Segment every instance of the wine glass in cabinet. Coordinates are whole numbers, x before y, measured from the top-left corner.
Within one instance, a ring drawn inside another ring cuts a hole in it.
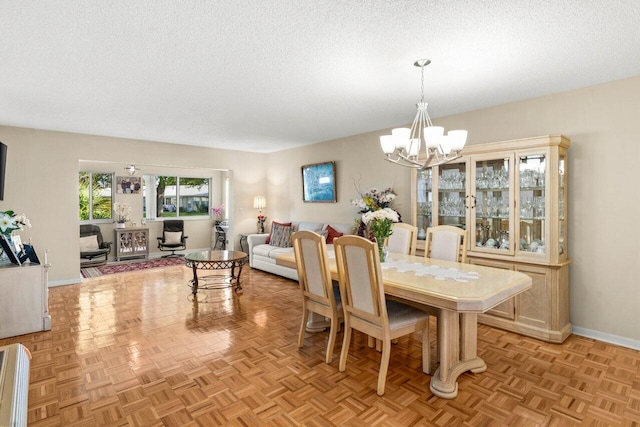
[[[546,255],[547,245],[548,240],[546,215],[547,195],[546,189],[547,173],[547,157],[545,153],[519,153],[517,157],[518,167],[518,186],[519,208],[518,212],[519,220],[519,234],[518,251],[524,255]]]
[[[499,156],[481,156],[471,159],[472,183],[471,203],[472,211],[472,227],[470,231],[471,249],[482,252],[505,254],[514,254],[513,241],[514,234],[512,217],[513,197],[513,155],[501,155]]]
[[[468,203],[466,184],[466,163],[451,163],[442,165],[437,168],[438,175],[436,180],[438,193],[437,206],[438,211],[437,220],[437,225],[450,225],[466,229],[466,222]]]

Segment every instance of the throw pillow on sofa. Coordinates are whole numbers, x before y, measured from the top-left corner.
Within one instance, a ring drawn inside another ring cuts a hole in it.
[[[327,244],[332,244],[334,239],[343,236],[343,233],[339,232],[329,225],[327,225],[326,232],[327,234],[325,235]]]
[[[292,223],[291,222],[287,223],[280,223],[273,221],[272,221],[271,225],[271,229],[268,236],[267,237],[265,242],[266,244],[270,244],[270,243],[274,229],[274,226],[287,226],[291,227]]]
[[[278,247],[285,248],[291,247],[291,239],[292,229],[291,225],[287,225],[275,223],[274,225],[272,222],[271,232],[269,241],[269,245]]]

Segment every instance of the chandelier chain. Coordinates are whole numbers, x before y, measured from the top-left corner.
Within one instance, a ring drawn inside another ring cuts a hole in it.
[[[421,103],[424,103],[424,67],[421,67]]]

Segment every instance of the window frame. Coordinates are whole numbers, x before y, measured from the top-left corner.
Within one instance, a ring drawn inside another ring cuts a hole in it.
[[[145,221],[161,221],[174,219],[191,220],[210,220],[212,217],[211,211],[212,189],[212,177],[184,176],[179,175],[157,174],[150,173],[148,174],[143,174],[143,217]],[[180,179],[202,179],[207,181],[208,190],[207,194],[209,206],[206,213],[201,215],[180,215]],[[176,177],[176,216],[164,217],[159,217],[155,215],[152,217],[148,216],[149,212],[157,212],[157,191],[155,185],[156,178],[160,176],[171,177]],[[146,186],[148,181],[155,183],[151,187],[151,197],[148,196]],[[148,198],[149,200],[145,201]]]
[[[80,224],[112,223],[115,222],[113,210],[113,204],[115,201],[115,173],[113,172],[82,170],[78,170],[78,197],[80,197],[80,174],[87,173],[89,174],[89,183],[93,183],[93,175],[96,174],[107,175],[111,176],[111,214],[110,218],[93,218],[94,209],[93,204],[93,191],[89,190],[89,219],[80,219],[80,211],[78,211]],[[78,198],[78,209],[80,209],[79,202]]]

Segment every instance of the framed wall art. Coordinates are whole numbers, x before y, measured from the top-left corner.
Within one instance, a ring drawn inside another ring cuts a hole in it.
[[[335,162],[320,163],[305,165],[301,167],[303,184],[303,202],[314,203],[336,203],[337,199],[336,194],[336,171]]]
[[[122,194],[139,194],[141,190],[141,177],[136,177],[118,176],[116,179],[116,189],[117,193]]]

